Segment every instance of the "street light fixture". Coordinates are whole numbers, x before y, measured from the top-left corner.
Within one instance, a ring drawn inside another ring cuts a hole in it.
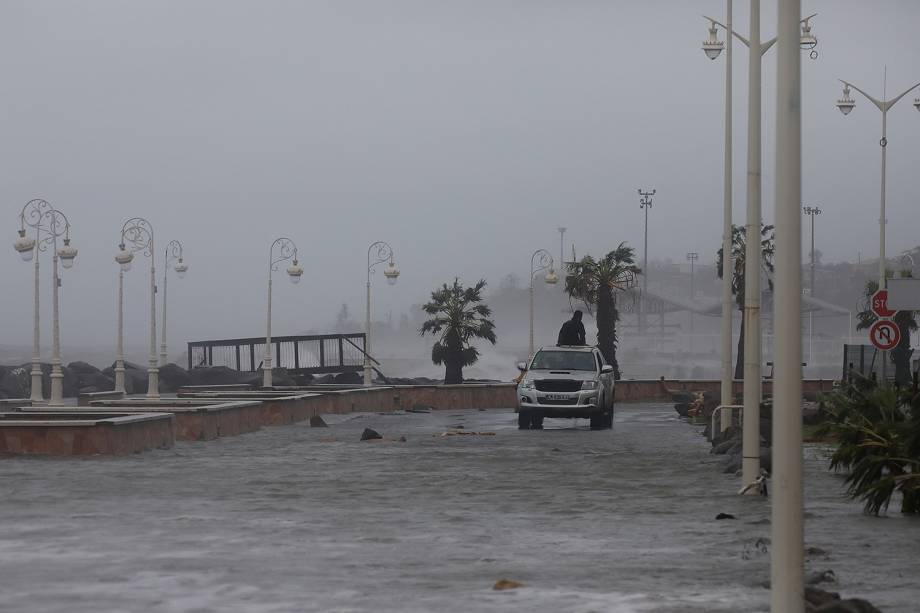
[[[371,276],[377,265],[388,262],[384,274],[388,285],[392,286],[396,284],[400,272],[395,264],[393,248],[386,242],[382,241],[376,241],[369,246],[367,254],[366,310],[365,344],[364,351],[363,385],[372,386],[371,341]]]
[[[709,37],[702,45],[702,48],[704,52],[709,59],[714,60],[719,56],[724,48],[724,43],[718,40],[718,32],[715,21],[710,20]]]
[[[538,249],[532,254],[529,281],[529,344],[528,363],[534,354],[534,277],[538,272],[547,271],[544,277],[544,282],[549,285],[555,285],[558,281],[558,277],[555,271],[554,265],[554,261],[550,253],[544,249]]]
[[[49,406],[63,406],[63,374],[61,366],[60,337],[59,289],[61,285],[58,263],[65,269],[72,268],[78,250],[70,244],[70,225],[65,215],[45,200],[33,199],[26,203],[20,214],[21,225],[14,247],[24,262],[34,261],[33,346],[30,399],[34,403],[43,403],[42,376],[40,361],[39,273],[39,258],[35,256],[36,251],[44,252],[52,246],[52,360],[51,385]],[[34,229],[35,238],[26,236],[27,227]],[[57,239],[63,237],[63,245],[59,249]]]
[[[115,391],[125,393],[125,377],[123,331],[123,274],[130,270],[134,257],[134,253],[140,252],[150,258],[150,274],[149,285],[150,307],[148,373],[148,387],[146,397],[152,399],[159,399],[158,382],[159,374],[157,358],[156,335],[156,295],[154,235],[153,227],[148,220],[138,217],[127,219],[121,230],[121,240],[115,261],[120,265],[118,291],[118,340],[115,373]]]
[[[172,240],[168,244],[165,251],[164,260],[163,285],[162,312],[161,339],[159,362],[161,367],[166,365],[168,360],[167,343],[167,288],[170,266],[175,260],[173,268],[180,280],[185,277],[189,266],[183,262],[183,247],[180,241],[176,240]]]
[[[263,387],[268,388],[272,386],[272,345],[271,336],[272,314],[272,273],[277,270],[280,263],[292,259],[292,264],[285,269],[291,284],[299,284],[304,271],[297,258],[298,250],[294,242],[290,238],[282,237],[276,239],[270,246],[267,311],[267,322],[265,348],[263,363]]]
[[[743,453],[742,480],[745,485],[753,483],[760,474],[759,449],[760,442],[759,413],[762,390],[762,333],[760,308],[761,290],[761,250],[762,146],[761,141],[762,57],[777,41],[776,37],[761,43],[760,22],[760,0],[750,0],[750,33],[748,39],[709,16],[702,16],[711,23],[721,27],[743,43],[749,49],[747,183],[746,229],[744,315],[744,362]],[[725,210],[723,216],[723,304],[722,348],[723,357],[721,394],[723,405],[731,403],[731,328],[730,260],[732,231],[730,214],[731,166],[730,162],[731,132],[731,88],[730,81],[731,67],[727,65],[725,165]],[[800,20],[799,48],[809,50],[811,59],[817,58],[817,40],[811,32],[810,21],[817,13]],[[722,429],[728,428],[727,412],[722,411]],[[727,0],[730,22],[731,0]],[[752,494],[756,488],[747,488]]]

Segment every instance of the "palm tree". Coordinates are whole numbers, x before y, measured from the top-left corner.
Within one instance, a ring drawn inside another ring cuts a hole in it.
[[[565,290],[571,298],[582,301],[589,313],[596,314],[598,347],[608,363],[613,366],[616,380],[621,377],[616,356],[617,337],[616,332],[616,324],[619,320],[619,313],[616,307],[614,289],[624,289],[633,283],[635,276],[642,271],[635,265],[634,250],[623,242],[599,261],[587,255],[579,261],[568,263]]]
[[[904,310],[897,312],[893,320],[900,330],[901,336],[900,341],[896,347],[891,350],[891,359],[895,366],[895,380],[898,385],[908,385],[911,379],[910,360],[912,352],[910,348],[911,343],[910,332],[918,330],[918,323],[915,317],[914,311]],[[877,291],[879,285],[877,281],[867,281],[864,290],[864,300],[863,308],[857,315],[858,320],[857,330],[869,329],[878,319],[870,307],[871,296]],[[911,272],[906,270],[901,272],[901,277],[912,277]],[[892,271],[886,271],[887,278],[892,278]]]
[[[495,345],[494,322],[490,319],[491,309],[482,302],[482,291],[487,282],[480,280],[474,287],[464,288],[456,278],[451,286],[446,284],[431,293],[431,301],[421,307],[431,317],[421,326],[420,335],[430,334],[439,336],[432,349],[432,361],[438,365],[445,364],[445,384],[458,384],[463,382],[462,368],[475,363],[479,356],[478,350],[470,344],[473,339],[482,338]]]
[[[745,226],[732,225],[732,253],[733,263],[731,285],[732,292],[735,297],[737,306],[741,313],[741,326],[739,336],[734,379],[743,379],[743,367],[745,318],[744,314],[746,243]],[[774,270],[774,225],[762,225],[761,233],[762,269],[768,276],[768,287],[772,292],[773,284],[771,276]],[[717,251],[717,270],[719,279],[723,278],[723,248]]]

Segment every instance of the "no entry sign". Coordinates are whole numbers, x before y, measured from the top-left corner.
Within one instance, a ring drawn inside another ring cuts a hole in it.
[[[897,312],[888,307],[888,289],[878,289],[871,297],[871,310],[877,317],[884,318],[892,318]]]
[[[869,334],[871,343],[878,349],[884,351],[890,350],[897,346],[900,341],[901,336],[899,327],[893,322],[889,320],[878,320],[870,327]]]

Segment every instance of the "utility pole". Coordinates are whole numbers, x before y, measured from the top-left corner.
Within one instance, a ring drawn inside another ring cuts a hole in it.
[[[695,261],[698,260],[699,256],[698,252],[689,252],[686,254],[686,258],[690,263],[690,299],[692,304],[695,298],[694,285],[694,275]],[[690,339],[689,346],[692,354],[694,327],[694,314],[691,309],[689,316],[690,330]]]
[[[560,234],[560,251],[559,268],[563,275],[565,275],[565,268],[564,251],[564,235],[567,229],[566,227],[558,227],[557,229]]]
[[[823,211],[818,207],[804,206],[803,209],[804,214],[809,215],[811,219],[811,245],[810,268],[810,281],[809,285],[810,295],[812,298],[816,297],[815,286],[815,267],[816,263],[815,250],[815,216],[820,215]],[[813,314],[811,308],[809,310],[809,334],[808,357],[808,363],[813,366]]]
[[[652,198],[656,193],[656,188],[646,192],[639,188],[638,193],[640,197],[640,208],[645,211],[644,232],[644,253],[642,274],[643,280],[643,286],[639,304],[639,331],[640,335],[644,335],[646,330],[645,321],[646,317],[645,306],[647,295],[648,263],[648,212],[652,207]]]

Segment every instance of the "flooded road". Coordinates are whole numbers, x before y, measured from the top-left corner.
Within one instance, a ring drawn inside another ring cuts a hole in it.
[[[679,420],[670,405],[619,405],[613,431],[589,431],[585,421],[548,421],[545,431],[518,431],[511,411],[468,411],[329,417],[331,427],[286,426],[206,443],[178,443],[174,449],[125,458],[53,459],[0,459],[0,610],[21,612],[124,611],[177,612],[397,611],[402,612],[534,611],[695,612],[768,611],[769,592],[760,585],[769,577],[769,502],[735,495],[740,479],[724,474],[696,429]],[[807,449],[807,545],[826,551],[809,556],[808,570],[834,569],[840,582],[827,588],[868,599],[888,613],[917,611],[920,521],[894,513],[883,519],[864,517],[858,504],[843,500],[840,479],[826,473],[822,450]],[[364,427],[373,428],[395,441],[358,442]],[[490,588],[501,577],[523,582],[523,588],[499,592]],[[492,432],[493,436],[438,436],[461,426],[465,431]],[[732,513],[737,520],[714,521],[718,512]]]

